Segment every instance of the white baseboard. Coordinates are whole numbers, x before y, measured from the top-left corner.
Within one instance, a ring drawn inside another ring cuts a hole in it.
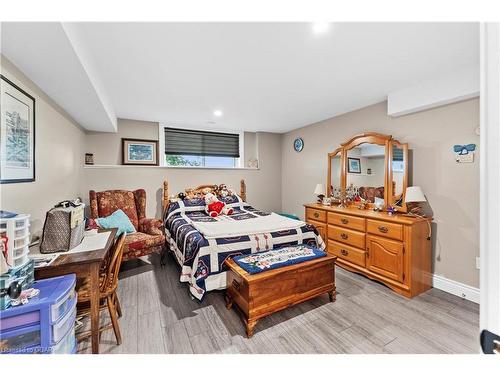
[[[444,291],[479,304],[480,300],[480,293],[479,289],[459,282],[448,279],[442,276],[437,275],[433,275],[433,287]]]

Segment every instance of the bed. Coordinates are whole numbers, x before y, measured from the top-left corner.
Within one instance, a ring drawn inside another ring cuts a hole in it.
[[[216,190],[215,185],[204,185],[191,189],[185,189],[195,198],[173,201],[169,195],[168,182],[164,181],[163,192],[164,224],[167,247],[181,267],[180,281],[189,284],[190,293],[200,301],[208,291],[226,288],[226,270],[224,264],[225,260],[236,255],[247,254],[279,248],[294,244],[308,244],[324,250],[325,246],[323,240],[315,228],[309,224],[262,211],[246,203],[246,186],[244,180],[240,180],[240,193],[218,198],[234,210],[233,215],[211,218],[205,211],[205,204],[201,194],[211,189]],[[262,230],[265,226],[268,230]]]

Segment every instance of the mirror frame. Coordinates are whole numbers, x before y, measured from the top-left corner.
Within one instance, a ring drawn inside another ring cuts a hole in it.
[[[331,188],[332,176],[331,170],[332,158],[336,156],[336,155],[340,153],[340,159],[341,157],[340,164],[341,168],[340,175],[340,186],[343,191],[345,188],[345,182],[342,177],[343,175],[344,164],[343,163],[343,149],[344,148],[340,147],[330,153],[328,153],[328,167],[326,189],[327,197],[330,197],[332,194]]]
[[[348,159],[347,157],[348,151],[361,144],[368,143],[380,145],[385,147],[385,157],[384,164],[385,168],[384,185],[384,194],[385,208],[389,205],[394,205],[392,181],[393,177],[392,167],[393,153],[393,145],[403,148],[403,156],[405,172],[404,171],[402,191],[403,197],[402,206],[398,206],[398,212],[407,213],[407,208],[405,200],[406,189],[408,185],[408,144],[397,141],[392,136],[373,132],[367,132],[355,136],[343,143],[342,142],[340,147],[328,154],[327,190],[327,195],[331,196],[331,158],[340,153],[341,157],[341,189],[345,191],[347,182],[347,165]],[[373,208],[373,203],[368,203],[368,208]],[[353,201],[351,204],[355,204]]]
[[[406,190],[408,186],[408,143],[402,143],[396,140],[392,139],[391,142],[389,156],[389,163],[388,168],[389,174],[388,183],[389,181],[388,190],[389,204],[394,206],[396,201],[394,198],[393,183],[393,170],[392,166],[393,160],[393,149],[395,145],[399,148],[402,148],[403,152],[403,157],[404,171],[402,186],[402,205],[398,206],[398,212],[407,213],[407,205],[405,200]]]

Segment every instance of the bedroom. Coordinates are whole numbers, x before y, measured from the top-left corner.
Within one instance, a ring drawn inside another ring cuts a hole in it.
[[[484,329],[499,333],[495,321],[495,258],[492,227],[478,223],[496,223],[484,200],[495,195],[484,187],[496,185],[485,176],[497,170],[489,120],[498,112],[494,86],[487,91],[485,77],[497,74],[485,68],[488,50],[479,48],[498,30],[498,24],[429,22],[15,22],[1,22],[2,130],[1,203],[7,243],[10,237],[8,212],[28,215],[25,226],[27,257],[35,262],[33,295],[21,300],[14,289],[2,286],[12,305],[0,311],[5,324],[0,341],[10,352],[59,348],[86,358],[88,354],[469,354],[481,353],[480,334]],[[65,344],[25,343],[12,345],[13,320],[20,311],[34,309],[49,280],[63,280],[78,294],[68,317],[73,337],[64,335]],[[56,213],[70,215],[69,226]],[[9,265],[3,277],[18,271]],[[69,199],[65,207],[54,206]]]

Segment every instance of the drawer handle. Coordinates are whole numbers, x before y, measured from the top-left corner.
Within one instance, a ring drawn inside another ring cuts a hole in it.
[[[347,256],[349,253],[347,250],[343,249],[341,249],[341,254],[345,256]]]
[[[233,279],[232,282],[233,287],[237,290],[241,289],[240,288],[240,284],[237,280]]]
[[[343,240],[344,238],[344,240],[348,239],[348,235],[344,233],[340,233],[342,234],[340,235]]]
[[[344,218],[342,218],[341,221],[343,224],[348,224],[349,220]]]
[[[384,226],[379,226],[378,228],[380,232],[385,233],[389,232],[388,231],[388,228]]]
[[[315,212],[314,215],[315,218],[318,218],[319,217],[319,213],[317,212]]]

